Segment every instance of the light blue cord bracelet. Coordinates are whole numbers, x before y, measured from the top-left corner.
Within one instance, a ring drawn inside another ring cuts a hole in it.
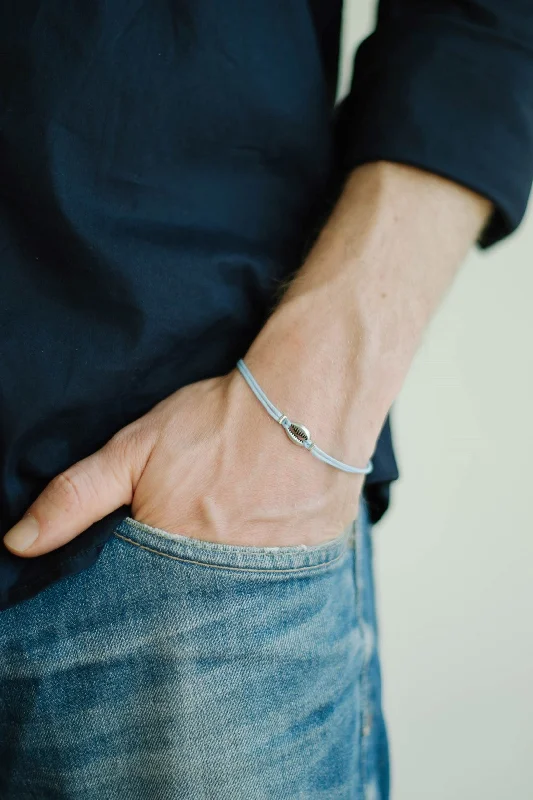
[[[314,456],[325,463],[345,472],[365,475],[370,473],[374,467],[370,460],[365,468],[354,467],[344,463],[328,455],[313,442],[309,430],[299,423],[292,422],[287,416],[281,413],[267,397],[242,359],[237,362],[237,368],[258,399],[273,419],[283,427],[291,441],[305,448]]]

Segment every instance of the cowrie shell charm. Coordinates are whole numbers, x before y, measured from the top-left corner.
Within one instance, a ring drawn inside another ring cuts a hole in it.
[[[290,421],[286,416],[283,416],[279,421],[291,441],[308,449],[313,445],[311,435],[309,429],[305,426],[299,423]]]

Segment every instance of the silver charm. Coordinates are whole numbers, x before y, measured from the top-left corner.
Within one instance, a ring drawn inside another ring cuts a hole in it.
[[[289,426],[284,428],[289,438],[295,443],[301,446],[308,448],[311,446],[312,442],[310,431],[300,423],[292,422]]]
[[[373,468],[371,459],[364,468],[354,467],[344,463],[322,451],[312,440],[310,432],[305,426],[298,423],[294,423],[275,406],[268,398],[255,379],[242,359],[237,362],[237,368],[257,398],[272,418],[284,428],[290,440],[294,443],[305,448],[314,456],[325,463],[331,466],[348,473],[369,474]]]

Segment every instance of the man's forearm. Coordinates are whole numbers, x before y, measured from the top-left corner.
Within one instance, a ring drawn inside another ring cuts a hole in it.
[[[363,465],[372,452],[385,417],[402,384],[424,330],[466,254],[486,222],[491,208],[489,201],[452,182],[411,167],[383,162],[360,167],[352,174],[337,205],[311,253],[246,356],[246,362],[275,404],[291,417],[309,425],[316,443],[347,462]]]
[[[385,416],[402,383],[425,326],[489,213],[489,203],[445,180],[405,167],[377,163],[356,170],[311,254],[247,354],[245,361],[280,411],[308,426],[317,445],[344,462],[363,466],[372,453]],[[11,552],[33,558],[60,546],[121,505],[131,504],[134,516],[152,526],[212,541],[270,546],[321,542],[338,535],[353,516],[360,478],[325,466],[300,448],[279,449],[270,420],[235,370],[230,375],[195,383],[176,392],[139,419],[122,429],[102,448],[53,479],[4,540]]]

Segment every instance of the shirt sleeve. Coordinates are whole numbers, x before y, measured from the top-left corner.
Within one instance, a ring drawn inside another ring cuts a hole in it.
[[[358,47],[350,92],[337,108],[336,119],[340,161],[344,171],[366,162],[385,160],[413,165],[441,175],[468,187],[491,200],[496,208],[478,241],[479,247],[487,247],[509,234],[518,226],[524,215],[533,177],[533,0],[380,0],[375,31]]]

